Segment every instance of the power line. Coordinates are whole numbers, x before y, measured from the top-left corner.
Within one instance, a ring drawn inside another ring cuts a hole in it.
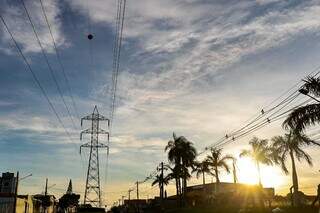
[[[290,112],[299,107],[313,100],[309,99],[305,101],[297,106],[294,107],[273,117],[271,117],[264,121],[256,125],[248,130],[249,131],[244,132],[237,136],[223,143],[217,144],[213,147],[220,147],[226,144],[241,138],[246,136],[268,125],[274,122],[282,119],[286,117]]]
[[[51,26],[46,13],[42,0],[39,0],[44,17],[49,30],[55,52],[57,59],[58,62],[60,66],[66,83],[69,93],[70,98],[72,102],[73,106],[74,109],[78,118],[80,118],[80,116],[77,108],[75,103],[73,93],[70,84],[70,82],[66,74],[66,72],[63,64],[61,58],[60,54],[57,47],[55,39],[53,35]]]
[[[215,147],[219,145],[229,141],[230,137],[233,142],[237,137],[238,139],[237,135],[241,135],[244,132],[248,132],[248,130],[257,129],[261,129],[259,128],[254,128],[258,126],[259,126],[260,128],[261,124],[266,124],[271,123],[269,117],[275,114],[280,111],[293,101],[300,94],[296,94],[296,92],[294,92],[278,104],[270,109],[265,111],[263,109],[252,121],[252,118],[246,121],[250,121],[249,123],[244,125],[244,126],[237,130],[233,130],[231,133],[227,134],[212,145],[208,146],[201,152],[197,155],[200,155],[207,151],[210,147]],[[282,105],[283,104],[285,105],[281,107],[281,108],[267,117],[266,116],[271,112]]]
[[[275,114],[280,111],[287,106],[296,98],[300,95],[297,88],[295,91],[294,91],[288,96],[275,106],[268,109],[268,107],[279,100],[301,83],[301,81],[299,81],[274,100],[264,108],[262,108],[261,112],[256,114],[253,118],[248,119],[245,123],[250,122],[247,124],[243,125],[240,129],[236,130],[234,130],[229,134],[219,139],[218,140],[217,142],[210,146],[205,148],[204,151],[201,152],[197,155],[200,155],[207,151],[209,147],[214,147],[219,144],[223,144],[225,141],[229,141],[230,136],[233,140],[234,141],[236,135],[240,134],[244,131],[246,131],[251,128],[255,129],[255,127],[260,125],[262,123],[261,122],[257,124],[253,124],[264,118],[270,113],[279,107],[282,107],[275,112],[271,114],[271,116]],[[320,66],[319,66],[311,72],[308,76],[316,77],[320,72]],[[268,110],[263,110],[266,109]]]
[[[269,116],[265,118],[264,118],[266,114],[272,111],[270,111],[266,113],[262,113],[262,116],[259,117],[259,119],[255,119],[255,121],[248,124],[236,131],[235,131],[229,135],[227,135],[221,139],[217,142],[210,146],[206,148],[203,152],[199,153],[199,155],[203,154],[209,147],[213,147],[222,146],[220,145],[231,141],[233,141],[238,138],[240,134],[241,136],[250,132],[252,132],[252,130],[256,130],[262,128],[260,127],[265,126],[270,123],[271,123],[272,117],[274,115],[280,111],[293,101],[299,95],[295,95],[289,99],[286,99],[286,102],[282,101],[282,103],[285,103],[284,106],[283,106],[275,112],[273,113]],[[273,109],[275,109],[280,106],[282,105],[278,104],[277,107],[273,107]],[[262,119],[264,120],[260,121],[258,121]]]
[[[112,78],[111,99],[110,120],[110,135],[112,136],[113,119],[114,117],[116,98],[118,79],[119,70],[120,64],[121,49],[123,36],[123,31],[125,15],[126,1],[127,0],[118,0],[117,2],[116,27],[116,32],[113,50],[113,61]],[[105,182],[107,181],[109,157],[109,148],[108,150],[106,159],[105,178]],[[108,146],[110,149],[110,139],[108,142]]]
[[[52,68],[49,62],[49,60],[45,52],[39,37],[35,28],[35,26],[32,20],[28,10],[25,4],[24,0],[21,0],[22,4],[32,28],[37,41],[41,49],[42,54],[49,69],[52,78],[55,84],[59,94],[67,111],[69,117],[72,123],[74,129],[78,129],[77,128],[73,119],[73,117],[68,106],[64,97],[60,86]],[[53,42],[53,46],[55,50],[57,58],[61,67],[61,68],[66,80],[68,81],[66,75],[64,68],[60,59],[60,55],[59,55],[56,43],[52,33],[51,27],[50,25],[41,0],[40,1],[40,2],[44,17],[46,22]],[[84,169],[84,164],[82,155],[80,155],[82,168],[83,167]],[[77,149],[75,143],[73,143],[75,147],[76,151]]]
[[[283,100],[278,104],[270,109],[265,111],[262,109],[261,113],[259,113],[260,115],[258,116],[253,120],[243,127],[238,130],[231,133],[230,136],[232,136],[240,132],[245,129],[252,124],[265,117],[271,112],[282,105],[285,104],[284,108],[289,103],[290,103],[301,94],[296,91],[292,93],[288,96],[288,97]],[[280,111],[282,109],[281,107]]]
[[[73,142],[72,138],[71,138],[70,134],[67,130],[55,108],[49,97],[46,92],[46,91],[40,82],[32,68],[27,59],[23,53],[17,42],[9,28],[5,20],[1,14],[0,13],[0,18],[2,22],[10,36],[12,41],[14,42],[15,46],[23,60],[27,67],[27,70],[29,70],[37,86],[38,86],[49,105],[52,111],[56,117],[58,121],[63,128],[70,141]]]
[[[35,28],[35,26],[32,20],[28,10],[26,7],[24,0],[21,0],[21,2],[25,11],[29,21],[31,25],[38,44],[39,44],[42,54],[48,67],[52,78],[55,84],[59,94],[67,111],[68,115],[70,118],[73,125],[74,129],[77,129],[74,121],[71,114],[69,107],[68,107],[63,95],[61,88],[57,80],[52,67],[51,66],[49,62],[49,60],[46,54],[39,37]]]
[[[119,70],[120,62],[121,50],[123,35],[123,30],[125,14],[126,4],[126,0],[118,0],[120,1],[118,9],[117,18],[117,30],[115,47],[114,52],[114,63],[112,80],[113,82],[112,92],[111,103],[111,117],[110,115],[111,122],[111,126],[113,120],[115,109],[116,96],[117,92],[117,87]]]

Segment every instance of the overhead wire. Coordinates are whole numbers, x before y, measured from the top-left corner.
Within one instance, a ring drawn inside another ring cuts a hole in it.
[[[274,116],[275,117],[270,117],[269,119],[262,122],[257,125],[256,125],[248,130],[249,131],[244,132],[237,136],[225,142],[220,144],[216,144],[215,147],[220,147],[226,144],[241,138],[250,134],[268,125],[274,122],[282,119],[286,117],[290,112],[299,107],[306,104],[307,103],[311,101],[312,101],[312,99],[308,99],[302,103],[283,112],[279,114]]]
[[[43,0],[39,0],[41,7],[41,9],[47,25],[51,38],[55,52],[56,57],[59,64],[68,89],[70,99],[71,99],[73,107],[75,111],[76,115],[76,117],[80,118],[79,112],[75,103],[74,98],[73,92],[71,87],[70,84],[69,78],[68,78],[66,73],[65,68],[62,62],[60,53],[57,46],[55,38],[54,38],[52,30],[48,17],[42,1]]]
[[[47,56],[45,52],[39,37],[35,28],[35,26],[32,20],[29,12],[25,4],[24,0],[21,0],[22,4],[32,28],[37,41],[41,49],[43,55],[45,59],[47,65],[50,71],[51,76],[55,84],[64,105],[67,111],[69,117],[72,123],[74,129],[76,130],[78,129],[75,123],[70,109],[67,104],[63,94],[60,86]],[[62,63],[60,54],[59,53],[56,42],[54,38],[51,26],[43,4],[42,0],[39,0],[42,12],[49,31],[53,45],[53,46],[57,60],[59,64],[65,80],[69,91],[69,95],[71,99],[74,109],[76,113],[76,117],[80,117],[75,103],[69,81],[65,71],[65,69]],[[80,155],[81,165],[84,170],[84,163],[82,155]],[[73,141],[72,143],[74,146],[75,150],[78,150],[75,143]]]
[[[122,46],[123,32],[125,16],[126,6],[126,0],[117,0],[116,26],[116,30],[114,42],[113,53],[113,57],[112,78],[111,99],[110,102],[111,102],[110,111],[110,126],[109,130],[110,136],[111,136],[109,141],[108,139],[108,149],[106,158],[105,177],[105,182],[107,182],[108,171],[109,157],[110,141],[112,137],[112,132],[113,122],[116,104],[117,87],[120,64],[121,48]]]
[[[300,84],[301,84],[301,81],[299,81],[283,93],[264,108],[262,108],[261,112],[256,114],[252,118],[248,119],[245,123],[250,122],[247,124],[243,125],[240,129],[236,130],[234,130],[230,133],[223,137],[219,139],[212,145],[205,147],[205,149],[197,155],[200,155],[204,153],[211,147],[215,147],[215,144],[220,144],[226,141],[229,141],[229,138],[235,138],[235,135],[239,134],[247,129],[253,127],[250,125],[257,125],[255,123],[262,119],[264,119],[269,113],[282,106],[282,105],[286,105],[280,109],[282,109],[286,106],[288,102],[292,102],[294,96],[296,98],[299,94],[298,89],[297,89],[289,94],[291,95],[288,96],[273,107],[272,106],[269,110],[268,107],[269,107],[274,103],[281,99],[288,93],[291,91]],[[320,66],[319,66],[311,72],[308,76],[316,77],[320,72]],[[279,111],[281,110],[277,110],[277,112]],[[265,111],[263,110],[266,109]]]
[[[214,147],[225,142],[231,140],[229,139],[235,140],[236,137],[237,139],[237,135],[241,134],[244,132],[246,132],[251,129],[261,129],[259,128],[254,128],[258,126],[260,127],[262,123],[263,124],[268,123],[268,117],[270,117],[270,115],[267,117],[268,114],[277,108],[284,104],[281,108],[271,115],[271,116],[275,114],[277,112],[281,110],[294,100],[299,94],[298,95],[295,91],[287,97],[278,104],[270,109],[259,113],[258,117],[257,115],[252,121],[252,118],[246,121],[249,121],[249,123],[244,125],[239,129],[238,130],[234,130],[230,133],[226,134],[226,135],[219,139],[213,144],[208,146],[201,152],[197,155],[201,155],[207,151],[210,147]]]
[[[89,5],[89,1],[85,2],[87,3],[87,27],[88,45],[89,49],[88,47],[89,61],[90,59],[89,66],[90,66],[89,70],[91,69],[93,76],[93,80],[96,76],[95,75],[94,64],[93,47],[93,39],[95,36],[95,35],[92,31],[91,16]],[[92,36],[90,39],[89,36]]]
[[[26,14],[35,36],[38,44],[41,50],[43,56],[50,72],[51,76],[58,91],[60,97],[67,111],[69,117],[71,121],[74,128],[75,129],[77,129],[74,121],[69,108],[67,104],[60,86],[56,77],[54,73],[54,71],[51,65],[50,64],[49,60],[42,44],[39,37],[34,24],[32,20],[28,10],[25,4],[24,0],[21,0],[22,5]]]
[[[245,129],[252,124],[261,119],[265,117],[271,112],[282,105],[283,104],[287,104],[289,101],[289,103],[295,99],[296,97],[300,95],[297,91],[296,91],[292,93],[286,98],[275,106],[265,111],[263,109],[263,112],[259,113],[260,115],[258,116],[253,120],[243,127],[238,130],[235,131],[230,133],[229,135],[232,136],[240,132]]]
[[[72,137],[71,136],[69,132],[65,126],[60,116],[54,106],[46,91],[42,85],[40,81],[32,68],[26,57],[22,51],[15,38],[8,26],[2,14],[0,14],[0,18],[7,31],[10,36],[11,40],[13,41],[15,46],[23,60],[27,67],[27,70],[29,70],[36,84],[39,88],[41,92],[45,98],[49,105],[52,112],[53,112],[59,123],[62,127],[69,140],[73,143]]]
[[[126,4],[126,0],[118,0],[120,1],[119,6],[119,13],[117,18],[118,22],[117,25],[118,25],[117,30],[117,37],[116,42],[115,44],[116,48],[114,52],[115,53],[114,58],[114,64],[113,71],[112,76],[113,74],[112,81],[113,81],[111,101],[111,113],[110,117],[111,123],[111,128],[114,115],[115,109],[117,90],[118,78],[119,72],[120,60],[122,43],[123,35],[124,20],[125,16]]]

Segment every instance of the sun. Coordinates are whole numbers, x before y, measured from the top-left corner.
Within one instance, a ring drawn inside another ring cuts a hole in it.
[[[240,183],[244,183],[254,185],[259,183],[258,173],[256,167],[255,163],[251,160],[247,158],[242,158],[237,161],[238,171],[238,179]],[[284,182],[283,177],[279,173],[274,167],[266,166],[262,166],[261,164],[260,169],[261,167],[261,173],[262,183],[264,187],[275,187],[279,186]]]
[[[251,185],[259,183],[258,182],[258,174],[256,170],[256,168],[254,164],[250,159],[246,158],[243,158],[237,161],[238,171],[238,178],[240,183],[253,184]]]

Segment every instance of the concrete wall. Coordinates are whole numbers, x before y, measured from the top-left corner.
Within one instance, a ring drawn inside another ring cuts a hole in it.
[[[13,212],[14,202],[14,198],[12,197],[0,197],[0,212],[3,213],[11,213]]]
[[[33,201],[31,196],[22,196],[24,197],[19,197],[17,198],[16,209],[16,213],[33,213]]]
[[[16,209],[16,213],[33,213],[33,204],[32,197],[30,196],[23,196],[17,198]],[[13,212],[14,204],[14,197],[0,197],[0,213],[11,213]]]

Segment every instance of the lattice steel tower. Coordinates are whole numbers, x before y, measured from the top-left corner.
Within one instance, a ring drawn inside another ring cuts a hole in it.
[[[109,127],[110,120],[105,117],[99,114],[97,106],[95,106],[92,114],[86,116],[81,119],[81,127],[83,123],[83,120],[87,120],[91,121],[91,128],[84,130],[80,133],[80,140],[82,140],[82,134],[91,134],[91,141],[84,144],[80,146],[80,154],[82,148],[90,148],[89,162],[88,167],[87,173],[85,193],[84,200],[84,204],[90,204],[94,207],[101,207],[101,192],[100,188],[99,165],[99,148],[108,148],[108,146],[104,144],[99,142],[99,134],[107,134],[109,141],[109,132],[105,130],[99,128],[99,121],[107,121],[107,126]]]

